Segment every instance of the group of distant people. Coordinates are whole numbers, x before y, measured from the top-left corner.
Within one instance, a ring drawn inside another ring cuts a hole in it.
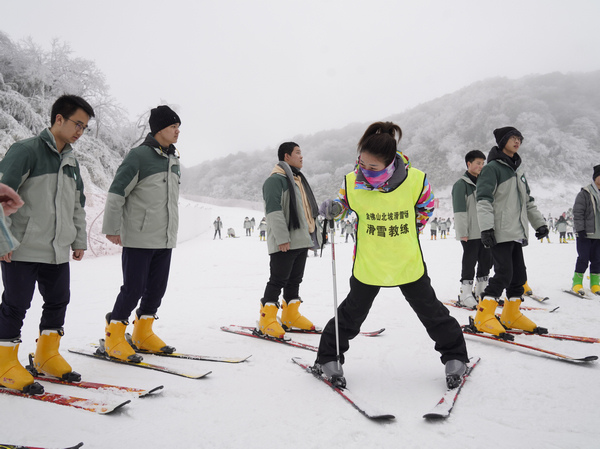
[[[256,222],[254,217],[251,218],[245,217],[243,224],[243,229],[244,227],[247,236],[251,236],[254,231]],[[214,228],[215,232],[214,233],[213,240],[215,240],[218,234],[220,240],[222,239],[221,235],[221,231],[223,228],[223,223],[219,215],[213,223]],[[258,226],[259,233],[259,237],[261,241],[266,241],[266,219],[264,216]],[[227,233],[227,237],[234,238],[236,237],[234,228],[228,228]]]

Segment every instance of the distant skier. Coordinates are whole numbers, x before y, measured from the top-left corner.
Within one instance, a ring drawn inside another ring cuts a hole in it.
[[[565,217],[566,213],[563,213],[558,219],[556,222],[556,228],[559,234],[559,239],[560,243],[568,243],[566,240],[567,222]]]
[[[243,227],[245,230],[246,236],[251,236],[251,231],[252,225],[251,220],[247,217],[246,216],[243,223]]]
[[[255,226],[256,225],[256,221],[254,217],[252,217],[250,221],[251,221],[251,230],[253,234]]]
[[[438,220],[437,218],[433,218],[433,220],[429,222],[431,235],[430,240],[436,240],[437,238]]]
[[[479,175],[485,164],[486,155],[478,150],[468,151],[465,157],[467,169],[460,179],[452,187],[452,198],[456,238],[460,241],[463,249],[459,302],[463,305],[474,309],[477,305],[481,295],[487,285],[489,273],[492,265],[492,252],[481,243],[481,233],[477,217],[476,184]],[[475,296],[473,295],[474,277],[477,281],[475,288]],[[474,272],[477,264],[477,273]]]
[[[490,150],[487,164],[483,168],[477,181],[476,197],[477,201],[478,222],[481,229],[481,242],[487,247],[491,247],[493,260],[494,273],[483,293],[474,320],[476,328],[480,331],[509,338],[505,328],[541,333],[547,333],[546,328],[540,328],[521,313],[520,308],[524,291],[523,286],[527,280],[527,276],[522,247],[528,244],[528,228],[530,223],[536,231],[536,237],[540,239],[547,236],[549,232],[542,215],[537,208],[531,195],[518,152],[523,140],[522,134],[515,127],[503,127],[493,131],[497,145]],[[504,303],[500,321],[495,314],[499,299],[505,289],[507,298]]]
[[[348,241],[348,237],[351,236],[353,242],[355,241],[354,232],[354,228],[355,228],[354,224],[349,221],[351,220],[346,220],[344,224],[345,232],[346,235],[345,240],[346,244]]]
[[[344,364],[344,354],[349,348],[349,341],[358,334],[381,287],[398,287],[425,327],[445,365],[447,386],[451,388],[456,387],[465,371],[468,358],[463,334],[458,323],[437,298],[429,279],[418,239],[418,230],[425,226],[433,211],[433,195],[425,174],[410,166],[407,158],[397,150],[396,134],[401,140],[402,132],[399,126],[389,122],[376,122],[369,126],[358,144],[359,157],[354,171],[346,175],[336,200],[327,200],[320,206],[320,213],[328,219],[347,215],[348,211],[354,211],[358,217],[354,259],[349,294],[337,309],[339,336],[339,355],[336,343],[336,323],[334,317],[329,321],[323,331],[314,368],[336,383],[344,385],[343,370],[337,363],[338,354],[340,363]]]
[[[586,294],[583,285],[583,277],[589,265],[590,279],[590,289],[595,295],[600,295],[600,181],[600,164],[593,167],[593,182],[579,191],[573,207],[574,224],[577,235],[576,243],[578,256],[576,263],[572,289],[575,293]]]
[[[440,219],[438,224],[438,228],[440,232],[440,239],[446,239],[446,235],[447,225],[445,219],[441,218]]]
[[[266,241],[267,222],[265,217],[263,217],[260,223],[258,228],[259,230],[259,237],[260,241]]]
[[[223,224],[219,216],[218,216],[216,220],[213,223],[215,230],[214,237],[213,235],[213,240],[216,239],[217,233],[218,233],[220,239],[222,239],[221,234],[221,229],[223,228]]]

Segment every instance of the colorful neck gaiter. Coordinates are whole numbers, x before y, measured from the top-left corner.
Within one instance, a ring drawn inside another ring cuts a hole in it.
[[[360,168],[366,180],[369,184],[375,188],[378,188],[388,181],[394,173],[395,165],[395,159],[391,164],[382,170],[378,171],[374,171],[368,170],[364,168]]]

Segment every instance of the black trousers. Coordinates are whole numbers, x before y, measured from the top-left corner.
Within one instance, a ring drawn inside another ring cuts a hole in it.
[[[140,315],[154,315],[160,306],[167,287],[170,268],[172,249],[153,249],[123,248],[122,257],[123,283],[111,314],[111,319],[118,320],[128,320],[132,312],[140,301]]]
[[[42,314],[40,324],[40,332],[47,329],[57,329],[63,327],[67,308],[70,301],[70,263],[56,264],[35,263],[14,261],[9,263],[1,262],[4,291],[0,308],[0,339],[11,339],[19,336],[28,309],[30,308],[36,283],[43,299]]]
[[[492,265],[492,253],[489,248],[485,248],[480,239],[471,239],[465,242],[461,240],[463,251],[461,277],[461,282],[465,280],[473,280],[475,275],[475,267],[477,264],[477,273],[476,277],[481,277],[488,276]]]
[[[426,272],[421,278],[414,282],[398,286],[435,344],[435,348],[441,355],[442,364],[454,359],[468,362],[468,358],[465,340],[458,322],[451,316],[446,308],[437,298]],[[344,354],[349,348],[349,340],[353,339],[360,331],[361,325],[367,317],[374,300],[381,287],[363,284],[353,276],[350,279],[350,291],[348,295],[338,308],[340,360],[344,364]],[[316,361],[321,364],[336,360],[335,322],[333,317],[324,328],[320,342]]]
[[[290,300],[299,298],[299,287],[302,282],[308,253],[308,247],[301,249],[289,250],[286,252],[277,252],[270,255],[270,277],[267,283],[262,300],[263,305],[269,302],[274,303],[278,302],[279,296],[283,288],[283,299]]]
[[[593,239],[577,237],[576,244],[578,256],[576,261],[575,272],[580,273],[585,273],[589,265],[591,275],[594,274],[600,273],[600,239]]]
[[[516,297],[521,297],[524,292],[523,287],[527,280],[527,274],[522,251],[522,244],[514,241],[499,243],[491,248],[494,270],[494,276],[489,279],[488,284],[482,295],[492,296],[499,299],[505,289],[507,298]]]

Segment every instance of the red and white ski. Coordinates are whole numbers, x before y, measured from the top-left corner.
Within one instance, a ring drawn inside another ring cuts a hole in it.
[[[34,395],[30,395],[17,390],[14,390],[0,387],[0,393],[46,402],[50,402],[55,404],[72,407],[101,414],[109,414],[131,402],[130,400],[119,400],[111,402],[105,401],[100,401],[72,396],[46,392],[42,394]]]
[[[315,372],[310,364],[301,358],[293,356],[292,361],[301,367],[307,372],[311,374],[316,378],[322,381],[343,398],[362,414],[368,418],[374,420],[382,420],[386,421],[395,419],[394,415],[388,413],[384,413],[376,410],[370,405],[366,404],[353,395],[347,388],[341,388],[333,384],[323,376]]]
[[[275,338],[267,335],[259,334],[255,328],[232,325],[228,326],[222,326],[221,329],[226,332],[242,335],[283,344],[315,352],[319,351],[317,347],[292,340],[287,340]]]
[[[480,361],[480,357],[472,357],[467,366],[466,372],[463,374],[461,382],[458,387],[452,389],[448,389],[444,395],[436,405],[427,413],[423,415],[423,418],[434,420],[446,419],[450,414],[465,383],[472,371]]]

